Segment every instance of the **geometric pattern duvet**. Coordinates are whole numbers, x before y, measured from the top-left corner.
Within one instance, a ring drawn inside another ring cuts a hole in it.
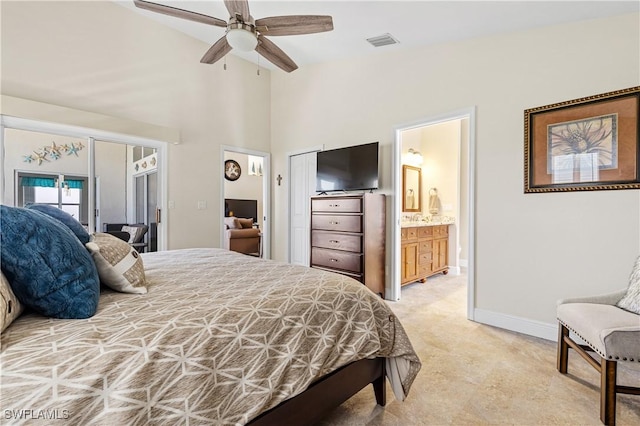
[[[31,419],[63,419],[70,424],[244,424],[261,413],[300,393],[319,378],[351,362],[364,358],[385,357],[401,361],[405,367],[394,386],[406,394],[420,367],[420,363],[401,325],[384,301],[361,284],[347,277],[319,270],[251,257],[220,249],[186,249],[143,254],[148,294],[125,294],[103,289],[97,314],[86,320],[49,319],[35,314],[23,314],[2,333],[0,387],[3,424],[31,423]]]

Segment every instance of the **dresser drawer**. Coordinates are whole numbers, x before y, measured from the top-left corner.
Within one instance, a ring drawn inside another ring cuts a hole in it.
[[[311,226],[313,230],[322,230],[335,231],[354,232],[358,233],[362,232],[362,217],[359,215],[331,215],[313,214],[312,219]]]
[[[430,264],[433,260],[433,253],[429,252],[430,253],[421,253],[419,257],[419,264],[422,265]]]
[[[425,265],[420,265],[420,267],[418,273],[419,277],[423,278],[428,276],[431,275],[431,264],[423,264]]]
[[[320,231],[313,230],[312,233],[312,239],[311,243],[313,247],[317,247],[324,248],[341,250],[345,251],[360,252],[362,251],[362,236],[358,235],[339,233]]]
[[[420,241],[419,246],[419,252],[422,253],[428,253],[432,252],[432,241],[428,240],[430,241]]]
[[[442,225],[438,226],[434,226],[433,232],[434,238],[443,237],[448,236],[448,226],[446,225]]]
[[[429,226],[424,226],[419,228],[418,234],[419,238],[431,238],[433,235],[433,227]]]
[[[433,259],[432,253],[427,253],[425,254],[421,254],[419,258],[419,276],[424,277],[431,274]]]
[[[312,211],[317,212],[327,212],[350,213],[362,213],[362,198],[347,198],[333,199],[329,198],[327,199],[312,199]]]
[[[416,240],[418,233],[418,228],[414,227],[408,227],[406,228],[402,228],[401,231],[401,240],[406,241]]]
[[[354,253],[336,250],[325,249],[321,248],[313,247],[311,254],[311,265],[344,270],[356,273],[362,272],[362,255],[358,253]]]

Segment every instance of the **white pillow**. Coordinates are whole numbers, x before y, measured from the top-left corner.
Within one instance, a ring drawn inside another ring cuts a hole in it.
[[[239,220],[235,217],[225,217],[224,220],[225,226],[226,224],[227,229],[237,229],[241,228],[241,226],[238,221]]]
[[[121,231],[128,232],[130,235],[130,239],[129,237],[128,243],[133,243],[137,241],[143,231],[144,228],[140,226],[122,226]]]
[[[4,275],[0,271],[0,304],[1,302],[0,311],[0,332],[4,331],[19,315],[23,312],[24,308],[13,292],[8,281]]]
[[[101,282],[107,286],[115,290],[126,293],[147,293],[143,262],[138,252],[126,242],[108,233],[96,233],[91,236],[90,241],[86,246],[93,258],[96,265]]]
[[[625,295],[617,304],[618,307],[640,315],[640,256],[638,256],[631,274],[627,291]]]

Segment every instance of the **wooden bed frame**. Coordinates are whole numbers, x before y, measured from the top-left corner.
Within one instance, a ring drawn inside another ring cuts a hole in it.
[[[376,358],[374,359],[365,359],[351,363],[322,378],[314,383],[302,393],[281,403],[277,406],[253,419],[249,424],[257,426],[272,425],[309,425],[318,421],[327,414],[327,412],[337,407],[369,384],[373,385],[376,401],[381,406],[386,405],[385,358]]]

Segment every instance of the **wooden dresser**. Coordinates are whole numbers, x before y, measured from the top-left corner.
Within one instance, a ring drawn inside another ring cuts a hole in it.
[[[427,277],[441,272],[444,274],[448,274],[448,225],[435,225],[431,226],[402,227],[401,231],[401,284],[405,285],[419,280],[425,282]]]
[[[353,277],[363,283],[370,289],[384,298],[385,280],[385,194],[370,194],[335,196],[319,196],[311,198],[311,267],[332,271]]]

